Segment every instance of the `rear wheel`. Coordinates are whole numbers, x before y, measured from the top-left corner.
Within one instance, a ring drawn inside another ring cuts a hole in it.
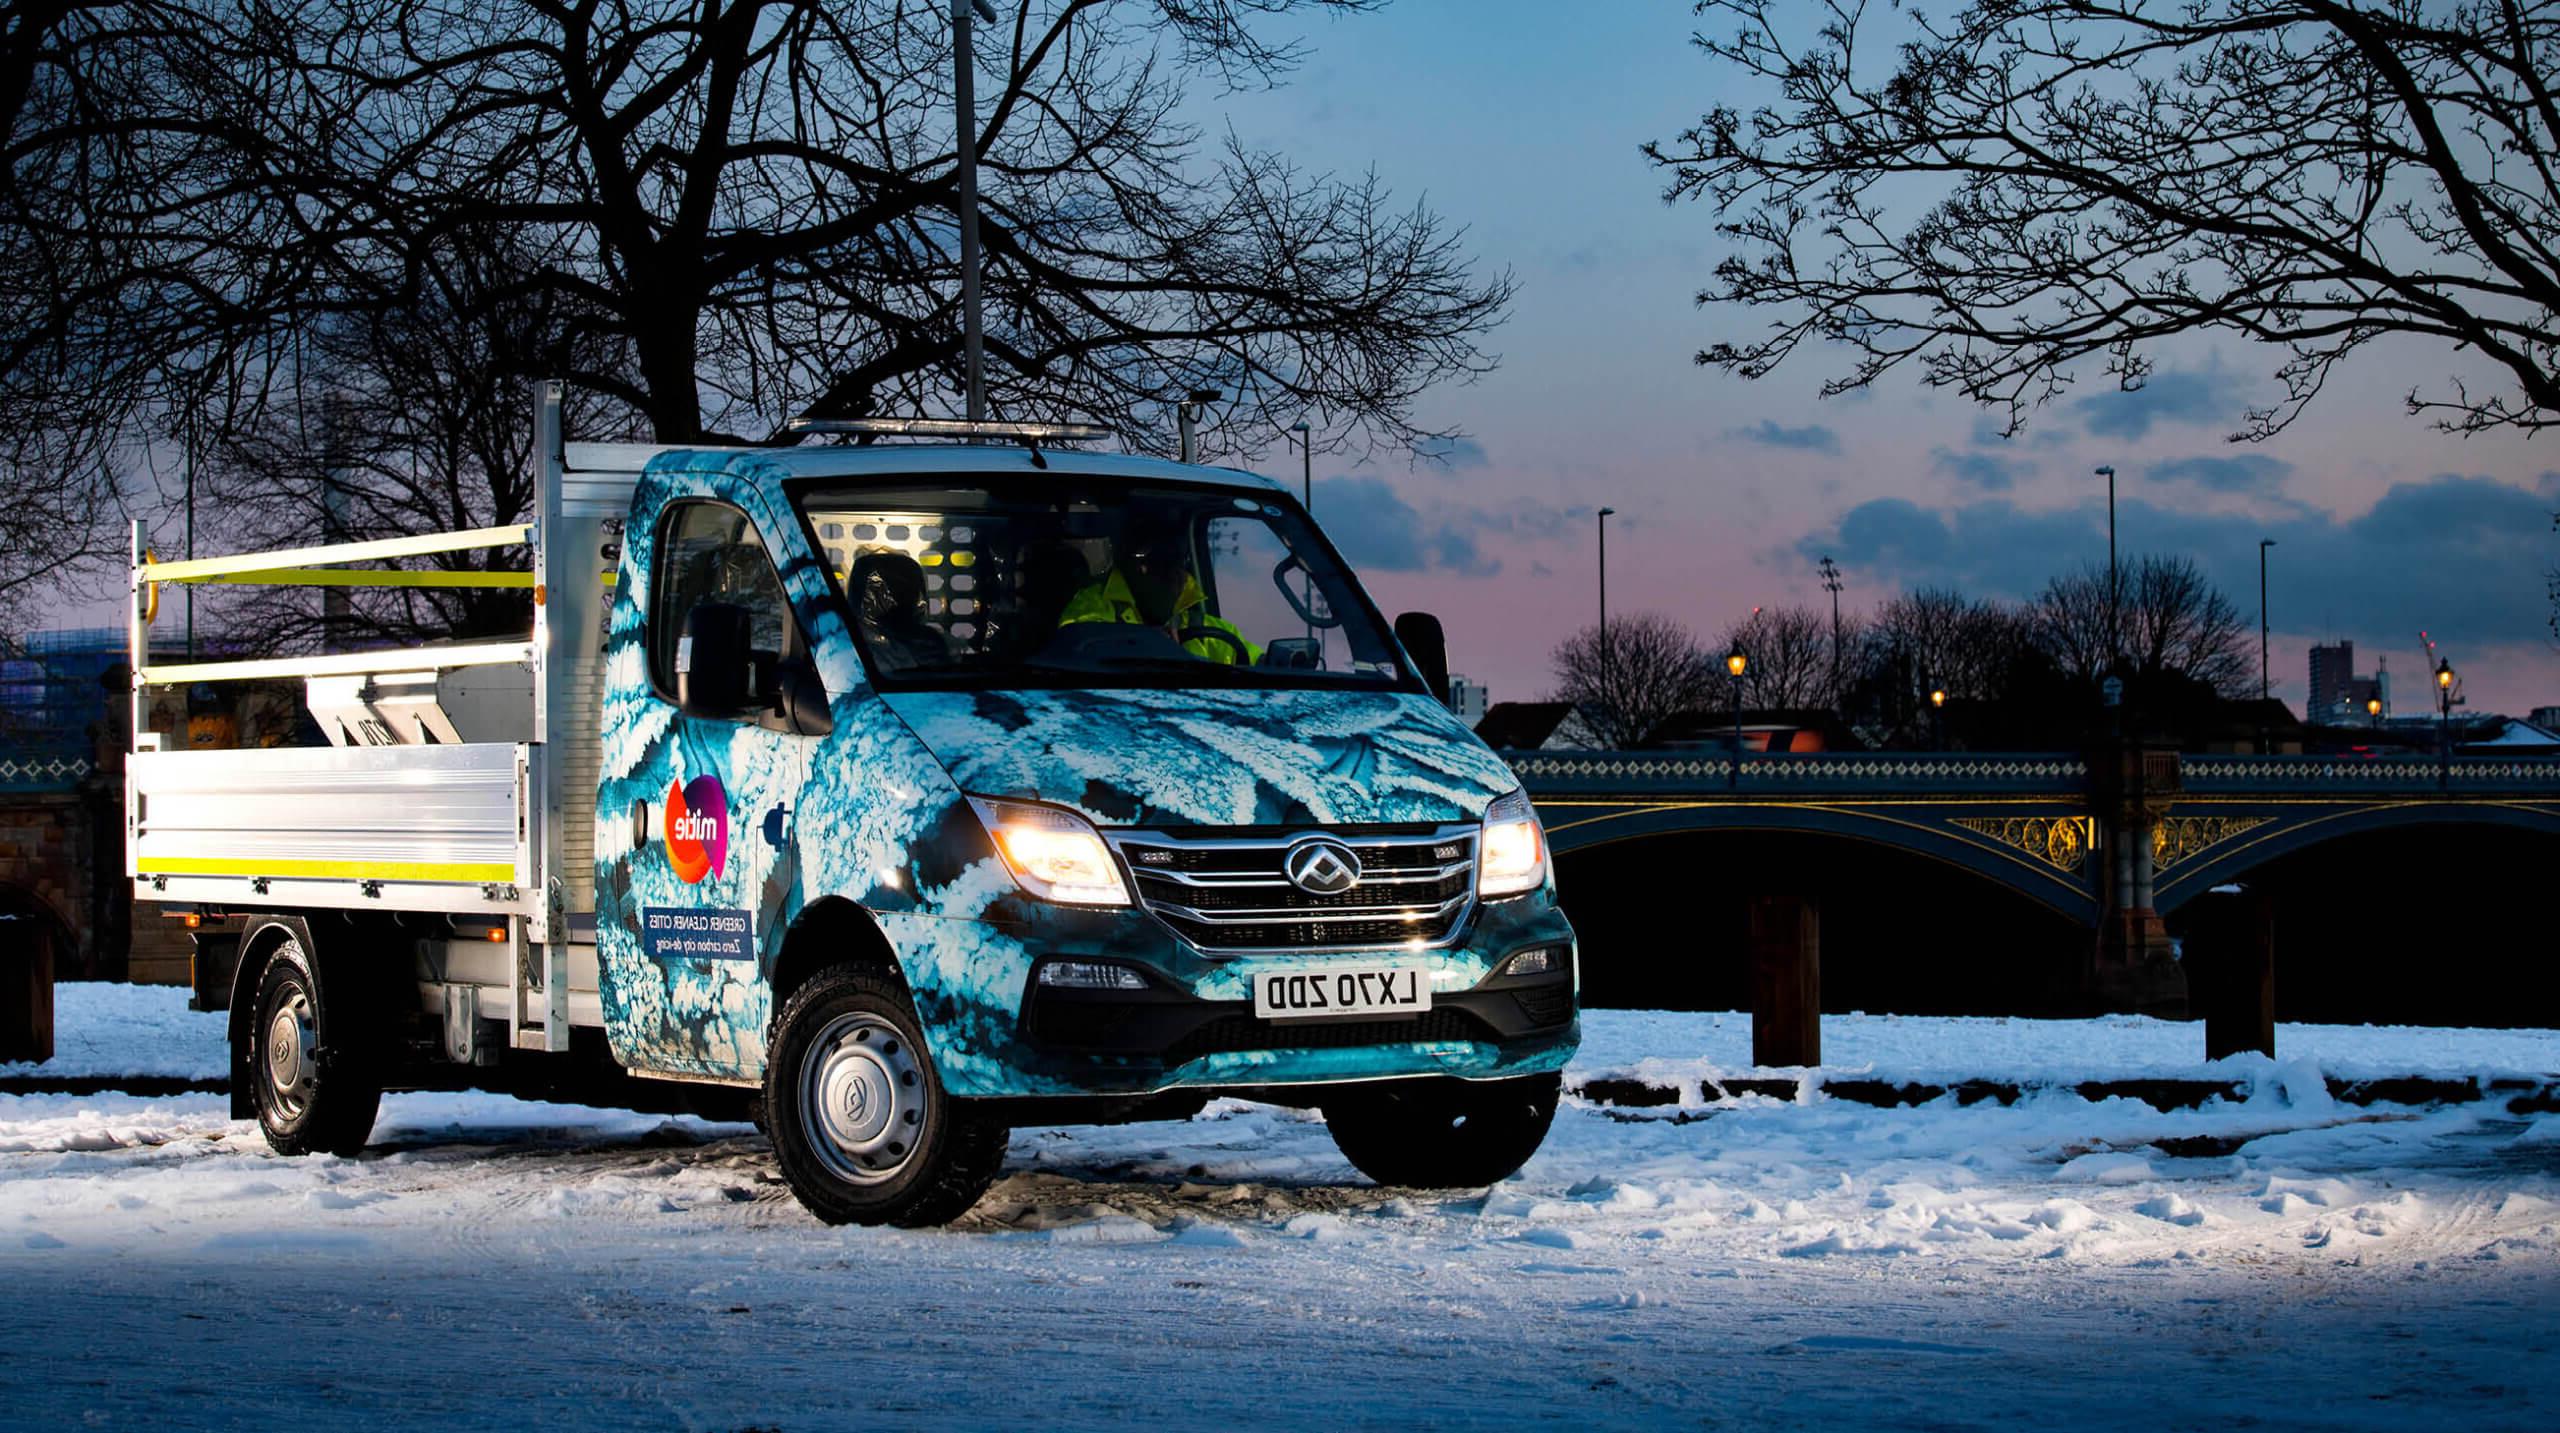
[[[269,954],[239,1065],[250,1076],[261,1130],[272,1149],[289,1156],[321,1152],[351,1155],[364,1148],[379,1112],[381,1081],[352,1059],[342,1057],[349,1044],[324,1008],[300,941],[288,939]]]
[[[783,1175],[802,1204],[824,1222],[924,1226],[944,1224],[973,1206],[1001,1170],[1007,1130],[971,1113],[943,1091],[921,1036],[920,1024],[904,989],[883,974],[841,967],[818,973],[791,995],[777,1023],[765,1083],[765,1122]]]
[[[1339,1151],[1358,1169],[1380,1184],[1428,1188],[1479,1187],[1494,1184],[1516,1172],[1540,1146],[1552,1122],[1560,1095],[1560,1075],[1547,1074],[1494,1081],[1416,1080],[1362,1088],[1321,1106]]]

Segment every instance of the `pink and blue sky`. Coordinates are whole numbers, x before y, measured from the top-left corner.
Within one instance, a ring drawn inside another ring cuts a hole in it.
[[[2543,573],[2560,561],[2560,452],[2516,436],[2447,437],[2402,411],[2408,389],[2496,379],[2452,352],[2412,341],[2368,348],[2289,431],[2264,444],[2229,444],[2245,406],[2272,398],[2278,353],[2226,338],[2158,354],[2162,370],[2136,394],[2095,373],[2006,441],[1984,410],[1896,377],[1853,399],[1817,399],[1826,354],[1809,350],[1777,377],[1749,384],[1690,362],[1705,343],[1763,321],[1741,310],[1700,310],[1691,299],[1722,250],[1707,209],[1665,206],[1638,144],[1672,136],[1720,98],[1726,78],[1687,42],[1694,20],[1684,0],[1622,0],[1568,7],[1528,0],[1401,0],[1382,13],[1313,25],[1309,61],[1282,90],[1194,101],[1245,139],[1317,168],[1368,169],[1467,228],[1470,252],[1520,279],[1519,301],[1490,344],[1504,362],[1483,382],[1428,394],[1416,417],[1469,435],[1439,465],[1317,454],[1316,509],[1387,609],[1429,608],[1448,623],[1454,665],[1510,700],[1544,693],[1551,647],[1595,615],[1594,508],[1610,505],[1610,610],[1663,610],[1711,638],[1754,605],[1825,602],[1813,562],[1827,552],[1843,565],[1853,610],[1915,583],[1953,584],[1981,596],[2025,597],[2055,571],[2106,558],[2104,463],[2119,470],[2119,534],[2125,552],[2180,551],[2201,562],[2255,625],[2259,539],[2275,537],[2270,586],[2275,692],[2300,709],[2312,641],[2353,639],[2361,671],[2388,656],[2402,712],[2420,709],[2418,630],[2429,630],[2462,672],[2473,707],[2513,712],[2560,701],[2560,651],[2550,639]],[[1255,466],[1294,479],[1298,456],[1273,442]]]

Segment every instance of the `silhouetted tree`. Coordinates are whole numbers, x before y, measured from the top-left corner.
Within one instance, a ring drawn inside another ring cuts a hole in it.
[[[2118,666],[2129,681],[2170,675],[2190,679],[2224,698],[2255,694],[2254,662],[2248,650],[2246,626],[2234,604],[2184,556],[2149,555],[2123,565],[2120,598],[2110,601],[2108,569],[2096,563],[2050,581],[2029,609],[2033,641],[2064,674],[2092,682]]]
[[[1636,613],[1610,620],[1604,631],[1598,626],[1584,628],[1557,646],[1550,659],[1557,683],[1550,699],[1573,702],[1595,734],[1611,749],[1634,745],[1671,715],[1724,704],[1724,674],[1685,626],[1658,613]]]
[[[1772,93],[1757,107],[1720,106],[1648,157],[1671,172],[1667,198],[1707,201],[1735,246],[1699,299],[1763,311],[1775,321],[1757,336],[1716,343],[1698,360],[1748,378],[1770,373],[1811,340],[1854,355],[1824,391],[1854,390],[1908,363],[1928,382],[2007,409],[2010,430],[2092,358],[2127,388],[2140,385],[2158,340],[2209,330],[2285,346],[2282,401],[2249,414],[2242,437],[2263,438],[2292,422],[2343,357],[2383,336],[2412,336],[2482,356],[2502,372],[2501,390],[2476,394],[2455,378],[2433,397],[2413,388],[2407,406],[2458,432],[2560,423],[2560,96],[2560,9],[2546,4],[2344,0],[1999,0],[1921,14],[1900,6],[1874,26],[1861,0],[1810,8],[1773,0],[1702,0],[1698,45],[1717,63],[1719,88],[1758,78]]]
[[[1807,607],[1756,608],[1749,617],[1726,630],[1717,649],[1708,654],[1713,661],[1738,646],[1749,658],[1742,684],[1743,705],[1760,710],[1826,708],[1836,703],[1831,621],[1828,615]],[[1844,625],[1843,642],[1850,640]]]
[[[1952,701],[1998,701],[2023,652],[2032,650],[2022,613],[1997,603],[1969,598],[1951,589],[1923,587],[1900,594],[1881,605],[1865,625],[1855,677],[1843,699],[1844,715],[1880,744],[1904,745],[1921,743],[1930,732],[1930,691],[1943,689]]]

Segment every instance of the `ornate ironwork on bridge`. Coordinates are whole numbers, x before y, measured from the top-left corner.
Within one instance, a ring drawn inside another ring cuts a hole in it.
[[[2071,754],[1841,753],[1742,757],[1650,752],[1522,752],[1506,754],[1546,820],[1551,845],[1562,853],[1623,840],[1691,831],[1809,832],[1888,845],[1971,870],[2092,926],[2132,918],[2135,941],[2158,939],[2157,916],[2278,856],[2336,837],[2397,826],[2455,822],[2512,826],[2560,834],[2560,758],[2371,759],[2286,756],[2196,756],[2126,747],[2097,762]]]

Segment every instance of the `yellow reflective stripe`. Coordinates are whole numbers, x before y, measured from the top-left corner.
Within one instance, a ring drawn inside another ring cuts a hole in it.
[[[145,581],[193,581],[227,573],[256,572],[281,568],[382,559],[509,545],[530,540],[531,523],[471,530],[213,558],[141,564],[137,575]]]
[[[533,572],[448,570],[367,570],[320,568],[273,568],[184,579],[193,584],[437,588],[531,589],[536,584]]]
[[[517,643],[424,649],[393,649],[303,657],[152,666],[143,667],[137,677],[145,685],[170,685],[196,681],[233,680],[278,677],[345,675],[440,670],[472,666],[511,664],[531,660],[531,644]]]
[[[517,876],[514,865],[506,862],[390,862],[268,858],[154,857],[138,861],[139,874],[448,882],[513,882]]]

